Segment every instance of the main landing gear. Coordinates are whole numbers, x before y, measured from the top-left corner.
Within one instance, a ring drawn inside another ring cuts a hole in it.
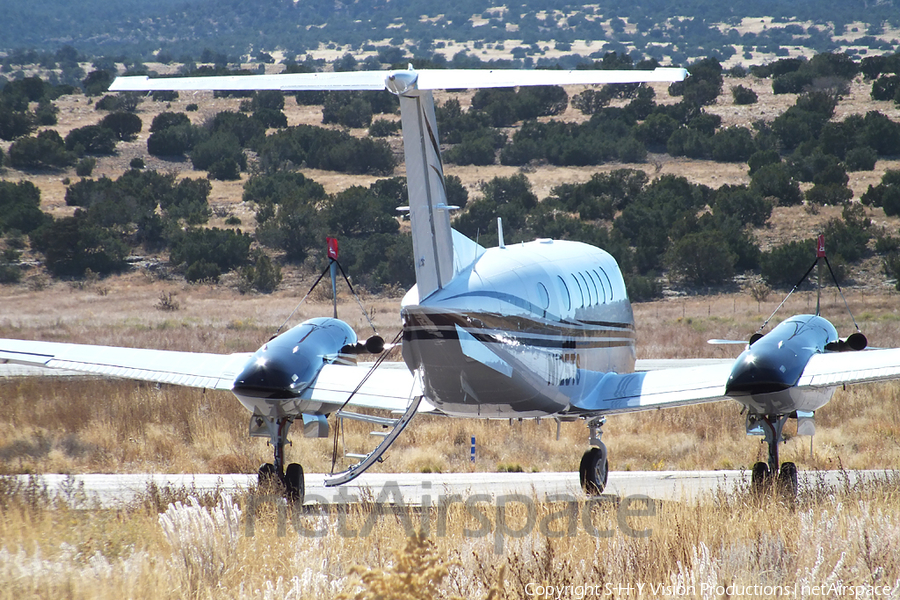
[[[602,427],[606,420],[604,417],[595,417],[588,421],[590,436],[589,442],[592,447],[582,457],[579,470],[580,482],[585,492],[589,495],[600,495],[606,487],[609,471],[607,449],[601,440],[602,432]]]
[[[293,417],[281,417],[275,421],[275,430],[271,438],[271,442],[274,448],[274,462],[264,464],[258,469],[260,487],[276,484],[284,489],[286,498],[290,501],[303,503],[305,492],[304,473],[301,465],[297,463],[291,463],[284,467],[284,447],[287,442],[287,433],[293,421]]]
[[[758,423],[762,425],[768,449],[768,463],[758,462],[754,465],[751,476],[751,491],[758,493],[771,489],[774,484],[776,490],[791,499],[796,497],[799,489],[797,468],[793,462],[785,462],[779,466],[778,442],[783,441],[782,434],[783,427],[790,415],[760,415],[755,417]]]

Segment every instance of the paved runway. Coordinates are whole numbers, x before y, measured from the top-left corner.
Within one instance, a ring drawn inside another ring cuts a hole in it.
[[[494,498],[501,495],[520,494],[540,500],[555,498],[560,500],[583,499],[577,473],[506,473],[390,474],[368,473],[349,484],[337,487],[325,487],[323,474],[308,474],[306,478],[306,503],[343,504],[367,500],[387,504],[415,505],[434,504],[453,495],[463,498],[476,494],[486,494]],[[47,474],[38,477],[52,495],[58,495],[79,506],[120,506],[132,502],[147,491],[151,482],[159,487],[180,488],[202,492],[218,489],[233,492],[245,491],[256,483],[256,475],[173,474],[98,474],[66,475]],[[750,474],[737,471],[655,471],[651,472],[611,472],[604,496],[611,500],[628,496],[643,495],[666,501],[692,500],[720,489],[730,491],[740,484],[746,485]],[[801,486],[821,480],[832,486],[843,484],[845,474],[838,471],[800,473]],[[851,484],[858,479],[883,475],[881,471],[845,471]],[[18,476],[24,483],[29,476]]]

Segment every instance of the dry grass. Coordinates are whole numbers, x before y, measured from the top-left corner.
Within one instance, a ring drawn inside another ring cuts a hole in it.
[[[25,379],[0,382],[4,409],[0,424],[0,463],[5,473],[103,472],[252,473],[261,464],[272,460],[265,440],[246,436],[248,414],[230,394],[118,381]],[[418,416],[391,449],[385,462],[372,468],[384,472],[436,472],[495,471],[511,467],[531,471],[573,471],[587,445],[587,430],[582,422],[562,423],[559,441],[554,420],[512,422]],[[610,450],[612,470],[748,469],[766,454],[760,438],[746,437],[738,404],[731,402],[613,416],[606,425],[604,440]],[[817,432],[810,455],[810,438],[795,436],[794,424],[788,424],[782,458],[796,462],[800,468],[895,468],[900,462],[900,388],[896,384],[854,387],[837,393],[833,401],[817,413]],[[332,440],[306,439],[295,433],[287,450],[287,461],[301,462],[308,472],[329,472],[332,461]],[[368,451],[377,443],[366,424],[347,422],[339,447],[338,470],[350,465],[339,456],[345,451]],[[477,463],[469,462],[470,438],[476,437]]]
[[[272,455],[264,440],[246,437],[248,413],[227,393],[93,379],[29,379],[0,381],[0,463],[2,472],[252,472]],[[215,352],[252,351],[271,335],[299,300],[285,291],[269,297],[235,295],[225,289],[205,286],[178,286],[133,275],[113,284],[107,295],[58,283],[42,292],[4,288],[6,315],[0,319],[0,336]],[[519,422],[445,419],[420,414],[391,449],[386,462],[373,468],[384,471],[496,471],[501,465],[539,471],[572,471],[586,446],[588,432],[582,422],[563,423],[559,442],[554,420]],[[605,437],[614,470],[748,468],[765,452],[759,438],[747,438],[737,403],[724,403],[615,416],[606,424]],[[900,387],[888,384],[840,389],[832,402],[818,412],[818,432],[810,455],[808,438],[790,437],[782,453],[803,468],[891,468],[900,463]],[[758,305],[747,293],[678,298],[635,304],[639,358],[734,357],[741,347],[707,345],[710,338],[745,339],[761,325],[782,298],[777,292]],[[854,315],[873,346],[900,347],[900,322],[894,293],[851,288],[845,292]],[[328,472],[332,459],[332,440],[306,439],[295,433],[287,460],[302,463],[308,472]],[[373,298],[364,301],[385,339],[399,331],[397,299]],[[846,337],[854,328],[840,298],[830,289],[823,294],[822,310]],[[376,444],[367,425],[347,422],[341,451],[368,451]],[[815,295],[798,291],[776,317],[815,310]],[[181,309],[173,312],[155,311],[159,289],[176,289]],[[364,336],[368,324],[347,298],[338,311]],[[329,302],[304,304],[293,321],[331,313]],[[470,437],[476,436],[477,464],[469,463]]]
[[[843,594],[814,594],[803,586],[888,586],[886,596],[897,593],[900,580],[900,499],[895,475],[858,485],[810,485],[795,504],[751,496],[745,487],[693,501],[629,506],[644,513],[625,517],[613,502],[551,504],[534,499],[530,518],[522,502],[507,504],[502,514],[496,503],[450,504],[443,529],[439,509],[391,512],[367,503],[343,511],[298,513],[279,535],[278,511],[273,504],[254,501],[256,491],[237,497],[214,493],[202,497],[182,496],[172,504],[160,503],[155,491],[131,507],[113,510],[72,510],[66,501],[47,497],[38,479],[24,485],[0,478],[0,598],[44,597],[93,598],[149,597],[160,598],[426,598],[522,598],[534,594],[535,586],[554,586],[563,597],[633,597],[638,585],[644,585],[644,597],[753,598],[780,595],[754,586],[783,586],[799,597],[838,596]],[[426,520],[430,525],[424,538],[414,535]],[[684,586],[685,590],[657,590],[659,586]],[[321,537],[300,536],[301,529]],[[618,593],[601,593],[614,585]]]

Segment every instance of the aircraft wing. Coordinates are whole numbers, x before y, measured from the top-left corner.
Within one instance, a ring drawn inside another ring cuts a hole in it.
[[[798,382],[798,386],[821,387],[832,387],[844,384],[865,383],[896,379],[900,378],[900,349],[879,349],[854,352],[816,354],[810,358]]]
[[[233,382],[251,354],[241,353],[227,355],[74,344],[66,343],[2,339],[0,343],[0,362],[80,372],[90,374],[218,390],[231,390]]]
[[[389,363],[385,362],[369,375],[370,365],[352,366],[333,364],[323,366],[314,384],[303,393],[302,398],[332,404],[343,404],[351,392],[356,391],[347,406],[405,412],[411,398],[423,394],[419,379],[413,376],[404,363]],[[432,412],[436,409],[424,399],[419,405],[418,412]]]
[[[132,76],[118,77],[110,87],[109,91],[181,91],[212,90],[216,91],[267,90],[297,91],[306,90],[386,90],[386,78],[393,73],[404,73],[404,71],[352,71],[346,72],[196,77],[176,77],[150,78],[146,76]],[[670,82],[681,81],[689,75],[685,69],[660,67],[653,70],[477,70],[429,69],[413,71],[417,77],[416,86],[420,90],[502,87],[655,82]]]
[[[695,362],[685,361],[691,366],[664,368],[682,361],[644,361],[643,368],[659,366],[664,367],[628,374],[607,374],[601,377],[589,394],[573,405],[576,410],[597,413],[618,413],[722,400],[726,399],[725,390],[734,360],[703,359]],[[867,383],[900,379],[900,349],[880,349],[864,351],[816,354],[811,357],[796,384],[796,388],[826,388],[849,384]]]
[[[704,365],[662,369],[624,374],[611,373],[603,375],[586,396],[573,404],[575,410],[599,414],[620,413],[722,400],[726,399],[725,388],[734,360],[727,360]]]
[[[235,379],[253,353],[216,354],[129,348],[36,341],[0,339],[0,364],[6,363],[104,376],[200,388],[231,391]],[[371,365],[325,365],[314,383],[301,395],[304,399],[330,404],[342,405],[352,391],[357,390],[347,406],[404,412],[412,395],[421,395],[421,387],[404,363],[385,363],[367,377]],[[434,412],[434,407],[423,401],[420,405],[419,412]]]

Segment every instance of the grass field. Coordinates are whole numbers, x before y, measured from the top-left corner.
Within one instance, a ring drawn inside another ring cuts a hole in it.
[[[805,488],[797,502],[784,502],[773,496],[757,496],[740,487],[733,493],[718,492],[700,501],[653,504],[635,500],[625,508],[612,502],[530,503],[451,505],[443,509],[386,513],[367,503],[341,513],[293,512],[288,524],[272,503],[259,503],[256,490],[238,497],[212,493],[198,497],[150,490],[130,507],[113,510],[72,510],[65,499],[50,500],[37,478],[23,484],[0,477],[0,598],[260,598],[265,600],[315,598],[487,598],[684,597],[688,598],[841,597],[896,597],[900,587],[900,495],[895,474],[865,484],[828,486],[821,482]],[[418,536],[425,522],[430,535]]]
[[[0,418],[0,468],[4,473],[43,472],[253,472],[272,457],[264,440],[247,437],[248,413],[230,394],[122,381],[33,379],[0,381],[4,410]],[[176,290],[183,309],[173,312],[154,310],[159,283],[135,279],[125,291],[100,295],[91,290],[72,290],[59,283],[56,290],[10,294],[3,300],[13,316],[0,317],[0,336],[197,351],[230,352],[254,350],[280,326],[298,300],[285,294],[272,297],[234,296],[218,288],[194,286]],[[468,469],[469,438],[476,436],[480,471],[511,467],[542,471],[574,470],[586,446],[587,429],[582,422],[563,423],[559,442],[554,420],[519,422],[447,419],[419,415],[392,448],[385,463],[374,468],[386,471],[455,471]],[[747,438],[737,402],[721,403],[611,417],[604,431],[613,470],[748,468],[765,454],[759,438]],[[885,384],[839,389],[833,401],[817,413],[817,432],[810,451],[810,438],[792,436],[784,447],[784,460],[793,460],[802,468],[896,468],[900,463],[900,385]],[[745,294],[679,298],[636,304],[638,358],[735,357],[741,347],[708,345],[710,338],[745,339],[761,325],[781,299],[775,294],[759,305]],[[893,293],[847,290],[848,304],[872,346],[900,346],[900,321]],[[287,459],[302,463],[308,472],[321,472],[331,467],[332,440],[307,439],[294,434]],[[392,337],[399,328],[398,299],[370,297],[363,302],[384,337]],[[822,309],[845,337],[855,329],[835,290],[824,291]],[[346,450],[356,452],[373,447],[367,426],[348,423],[345,432]],[[790,314],[816,310],[813,292],[796,293],[773,321]],[[338,313],[362,333],[368,326],[351,299],[344,299]],[[330,314],[328,303],[303,305],[294,319]]]

